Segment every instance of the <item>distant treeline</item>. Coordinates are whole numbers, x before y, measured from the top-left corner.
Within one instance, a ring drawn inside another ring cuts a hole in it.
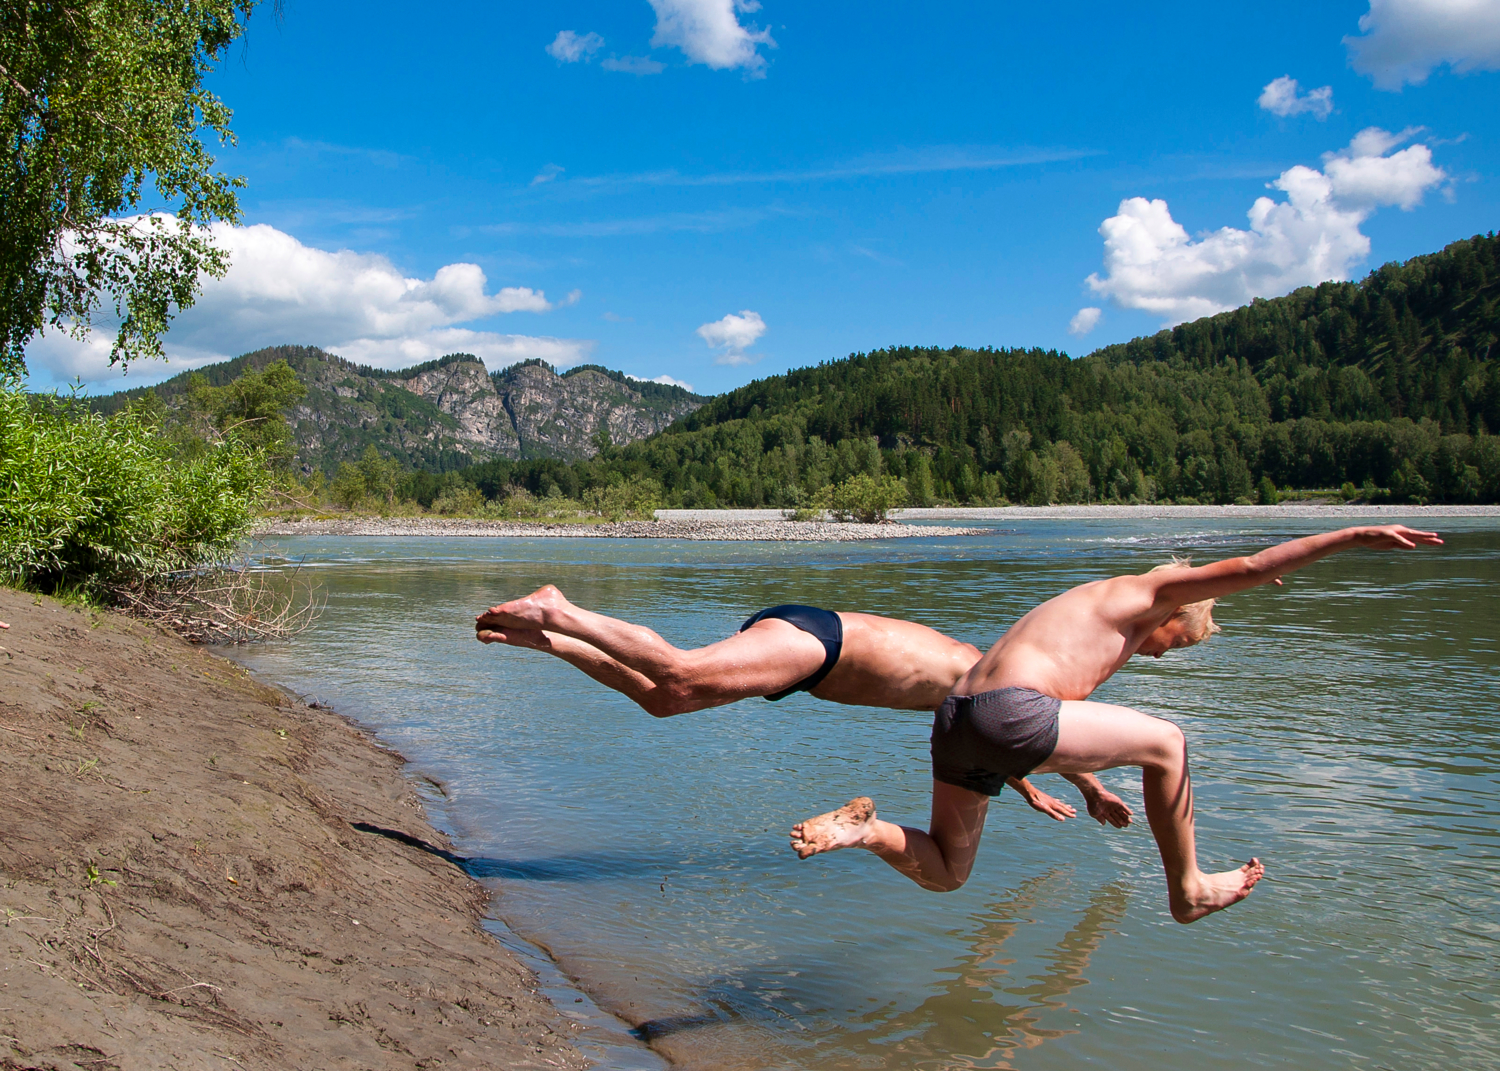
[[[1440,252],[1385,266],[1358,283],[1326,283],[1072,359],[1056,351],[899,347],[849,357],[755,382],[723,395],[656,437],[605,451],[588,462],[496,461],[454,474],[495,498],[509,486],[568,495],[621,479],[655,479],[673,506],[795,506],[808,503],[820,488],[860,473],[904,478],[911,503],[1144,501],[1233,502],[1267,498],[1278,489],[1338,488],[1374,501],[1500,502],[1500,354],[1500,242],[1493,233],[1453,244]]]

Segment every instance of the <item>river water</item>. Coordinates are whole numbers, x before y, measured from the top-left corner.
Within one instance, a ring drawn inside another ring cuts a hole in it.
[[[496,890],[495,912],[671,1062],[694,1068],[1113,1068],[1282,1067],[1430,1069],[1500,1067],[1500,727],[1500,520],[1444,520],[1445,546],[1402,553],[1350,552],[1219,606],[1224,633],[1198,648],[1127,666],[1095,696],[1174,720],[1186,730],[1193,766],[1202,866],[1222,870],[1258,854],[1269,873],[1249,901],[1187,928],[1169,919],[1157,853],[1143,819],[1126,831],[1045,819],[1008,793],[995,803],[971,881],[954,894],[926,893],[863,851],[798,860],[785,843],[791,823],[868,793],[888,819],[926,825],[928,715],[829,705],[802,694],[658,721],[548,655],[473,642],[472,613],[551,581],[580,604],[653,627],[680,647],[714,642],[765,605],[801,602],[912,618],[984,647],[1028,607],[1086,579],[1146,569],[1178,550],[1208,561],[1316,530],[1303,521],[1037,521],[982,537],[847,544],[762,544],[636,540],[286,539],[275,546],[321,578],[329,601],[319,622],[293,642],[247,653],[252,669],[357,717],[448,791],[439,813],[472,871]],[[1101,775],[1141,813],[1138,770]],[[1073,791],[1059,777],[1037,779],[1057,796]]]

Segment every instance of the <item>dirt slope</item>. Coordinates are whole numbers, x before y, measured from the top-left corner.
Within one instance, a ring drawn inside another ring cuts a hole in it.
[[[570,1027],[538,993],[530,974],[476,925],[487,896],[448,861],[377,831],[393,831],[440,849],[448,844],[426,824],[420,801],[400,773],[402,761],[328,711],[307,708],[250,678],[240,667],[130,619],[81,612],[0,588],[0,711],[0,1068],[214,1069],[580,1068],[586,1064],[566,1038]]]

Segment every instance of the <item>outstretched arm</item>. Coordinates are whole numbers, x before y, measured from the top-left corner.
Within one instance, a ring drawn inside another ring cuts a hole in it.
[[[1156,580],[1154,605],[1159,608],[1165,605],[1180,606],[1279,581],[1280,577],[1340,551],[1358,547],[1374,549],[1414,548],[1418,545],[1439,545],[1443,542],[1435,533],[1415,530],[1399,525],[1353,527],[1294,540],[1271,547],[1250,556],[1230,559],[1203,566],[1150,574],[1139,579]]]

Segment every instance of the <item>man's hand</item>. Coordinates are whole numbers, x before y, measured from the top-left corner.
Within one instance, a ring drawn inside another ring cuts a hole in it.
[[[1122,799],[1104,788],[1100,793],[1087,798],[1087,812],[1102,825],[1111,825],[1117,828],[1127,828],[1131,823],[1133,811]]]
[[[1018,792],[1029,806],[1043,814],[1058,821],[1063,821],[1071,817],[1075,817],[1077,813],[1075,808],[1037,789],[1026,778],[1007,778],[1007,783]]]
[[[1386,526],[1371,526],[1358,529],[1357,539],[1360,545],[1373,549],[1414,548],[1419,544],[1430,545],[1442,545],[1443,541],[1436,533],[1411,529],[1401,525],[1390,525]]]
[[[1131,823],[1133,811],[1122,799],[1107,789],[1093,774],[1063,774],[1065,778],[1076,786],[1084,797],[1089,815],[1102,825],[1109,825],[1119,828],[1127,828]]]

